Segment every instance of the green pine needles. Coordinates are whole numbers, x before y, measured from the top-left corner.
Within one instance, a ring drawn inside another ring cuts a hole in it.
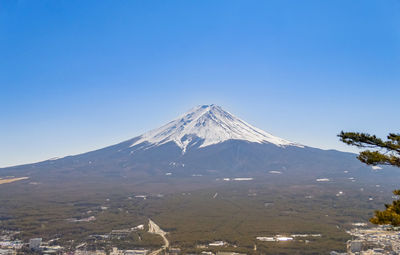
[[[393,201],[392,204],[385,204],[386,209],[383,211],[375,211],[375,216],[369,220],[371,223],[380,225],[385,224],[389,224],[393,226],[400,226],[400,199]],[[397,196],[400,196],[400,190],[396,190],[392,192]]]
[[[341,141],[349,145],[356,146],[360,148],[368,148],[370,149],[360,152],[358,158],[360,161],[369,165],[388,165],[400,167],[400,134],[395,134],[393,133],[389,134],[386,141],[376,137],[377,136],[363,133],[351,132],[342,132],[338,135]],[[386,209],[382,211],[375,211],[374,217],[370,219],[371,223],[380,225],[385,224],[389,224],[393,226],[400,226],[400,198],[389,204],[385,204]],[[400,196],[400,190],[394,190],[393,192],[395,196]]]

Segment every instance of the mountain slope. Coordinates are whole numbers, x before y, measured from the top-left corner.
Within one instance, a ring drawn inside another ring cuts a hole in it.
[[[161,127],[129,140],[102,149],[73,156],[26,165],[0,169],[0,177],[9,175],[28,176],[33,180],[39,182],[47,180],[54,182],[109,182],[113,180],[128,180],[132,183],[136,181],[156,178],[161,179],[176,177],[208,176],[209,178],[238,177],[248,176],[270,178],[270,171],[282,173],[283,178],[295,180],[312,180],[323,177],[334,177],[347,178],[343,173],[350,173],[356,177],[371,174],[372,170],[359,163],[354,154],[330,150],[322,150],[301,145],[272,135],[250,125],[215,105],[198,106],[175,120]]]
[[[151,131],[141,136],[139,140],[135,141],[132,145],[133,146],[146,142],[151,145],[161,145],[172,141],[181,148],[183,153],[185,153],[188,145],[194,141],[200,139],[200,148],[223,142],[229,140],[240,140],[257,143],[271,143],[281,147],[290,146],[304,147],[302,145],[293,143],[278,137],[272,135],[252,126],[222,109],[221,107],[213,105],[202,105],[194,108],[179,118],[157,129]]]

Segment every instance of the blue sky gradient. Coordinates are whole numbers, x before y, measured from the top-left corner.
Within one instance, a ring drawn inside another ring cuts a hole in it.
[[[352,150],[339,142],[336,136],[341,130],[370,132],[382,136],[390,132],[399,132],[400,86],[400,2],[395,0],[325,1],[244,1],[150,1],[36,1],[21,0],[17,1],[3,1],[0,5],[0,167],[43,160],[53,157],[80,153],[110,145],[133,137],[164,124],[196,105],[215,103],[253,125],[282,138],[325,149]]]

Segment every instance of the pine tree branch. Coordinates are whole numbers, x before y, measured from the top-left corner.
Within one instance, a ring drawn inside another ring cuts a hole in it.
[[[360,161],[369,165],[390,165],[400,167],[400,135],[398,134],[390,133],[387,137],[388,141],[384,141],[376,136],[363,133],[347,132],[342,132],[338,135],[341,141],[349,145],[353,145],[362,148],[374,148],[379,150],[372,151],[368,150],[360,152],[358,158]],[[392,202],[392,204],[385,204],[385,211],[375,211],[374,217],[370,219],[370,222],[374,224],[390,224],[393,226],[400,226],[400,199],[399,199]],[[394,190],[393,194],[400,197],[400,190]]]
[[[361,152],[358,158],[360,161],[369,165],[390,165],[400,167],[400,158],[393,155],[387,155],[383,154],[378,151],[371,151],[367,150],[362,152]]]
[[[342,142],[347,143],[345,144],[356,146],[360,148],[379,148],[400,154],[400,135],[392,133],[388,135],[388,141],[383,141],[382,139],[378,138],[374,135],[370,135],[365,133],[349,132],[345,132],[341,131],[341,132],[338,136]]]

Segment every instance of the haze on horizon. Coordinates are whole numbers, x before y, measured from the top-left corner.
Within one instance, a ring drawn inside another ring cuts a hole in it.
[[[352,149],[340,143],[336,136],[341,130],[370,132],[383,137],[389,132],[399,132],[400,120],[394,111],[400,108],[398,97],[400,93],[400,3],[394,0],[384,1],[343,1],[292,1],[283,1],[117,1],[8,1],[0,6],[0,113],[0,167],[22,164],[94,150],[132,138],[165,124],[195,106],[214,103],[256,127],[281,138],[314,147],[347,151]]]

